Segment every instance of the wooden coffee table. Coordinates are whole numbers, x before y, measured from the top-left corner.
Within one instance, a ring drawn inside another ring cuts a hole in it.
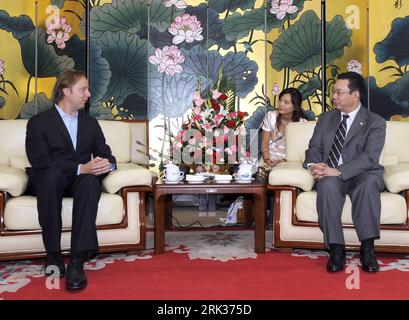
[[[255,180],[250,183],[240,183],[236,182],[224,183],[207,182],[195,184],[184,182],[173,184],[169,184],[159,181],[155,184],[154,189],[154,248],[155,254],[160,254],[164,253],[165,245],[165,209],[172,211],[171,202],[166,202],[167,208],[165,208],[165,200],[169,195],[190,194],[188,195],[207,194],[225,194],[250,195],[252,200],[255,223],[255,253],[265,253],[265,206],[266,184]]]

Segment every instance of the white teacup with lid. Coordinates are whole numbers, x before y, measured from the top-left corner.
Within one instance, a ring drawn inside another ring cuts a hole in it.
[[[238,175],[238,179],[245,181],[250,181],[252,178],[252,165],[250,164],[242,164],[239,166]]]
[[[171,163],[164,166],[167,168],[164,171],[164,176],[166,180],[166,181],[173,182],[182,180],[184,176],[184,174],[179,168],[177,165]]]

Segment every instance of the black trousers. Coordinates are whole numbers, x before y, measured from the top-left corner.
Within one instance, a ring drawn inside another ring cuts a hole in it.
[[[39,222],[42,228],[42,236],[46,252],[61,252],[61,239],[62,223],[61,214],[63,197],[73,197],[73,209],[71,239],[71,255],[77,255],[86,257],[90,257],[98,252],[98,242],[96,228],[96,220],[98,204],[101,194],[101,179],[91,174],[86,174],[77,176],[67,177],[58,169],[52,168],[42,170],[32,170],[29,175],[29,179],[27,193],[37,197],[37,207],[39,215]]]

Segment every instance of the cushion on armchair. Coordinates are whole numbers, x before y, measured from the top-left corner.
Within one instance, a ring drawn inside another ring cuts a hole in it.
[[[136,186],[151,185],[152,181],[152,174],[148,169],[144,168],[139,165],[132,163],[118,163],[117,166],[117,170],[110,172],[108,176],[103,180],[103,186],[106,192],[113,194],[117,192],[122,188],[128,186]]]
[[[13,167],[6,165],[0,165],[0,191],[11,193],[10,194],[15,197],[20,196],[26,191],[28,180],[28,176],[26,175],[25,170]]]
[[[9,156],[9,164],[11,167],[18,168],[24,170],[25,170],[26,167],[31,167],[31,165],[27,157],[28,156]]]
[[[386,187],[390,192],[397,193],[407,189],[409,189],[409,163],[402,163],[397,165],[384,166],[385,170],[383,178]]]
[[[275,185],[287,185],[296,187],[300,188],[305,191],[311,191],[314,184],[314,180],[312,176],[308,170],[303,168],[301,162],[282,162],[276,166],[272,169],[269,175],[269,184],[274,186]]]

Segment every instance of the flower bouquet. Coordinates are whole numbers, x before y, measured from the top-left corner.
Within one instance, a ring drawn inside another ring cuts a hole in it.
[[[235,98],[234,87],[227,79],[223,78],[220,71],[218,80],[214,88],[202,92],[199,80],[197,90],[193,94],[193,102],[192,111],[187,120],[182,127],[182,129],[177,135],[172,137],[172,153],[173,161],[178,163],[187,165],[196,172],[204,171],[221,172],[228,172],[245,153],[245,138],[246,132],[244,126],[244,118],[248,115],[247,112],[235,111]]]

